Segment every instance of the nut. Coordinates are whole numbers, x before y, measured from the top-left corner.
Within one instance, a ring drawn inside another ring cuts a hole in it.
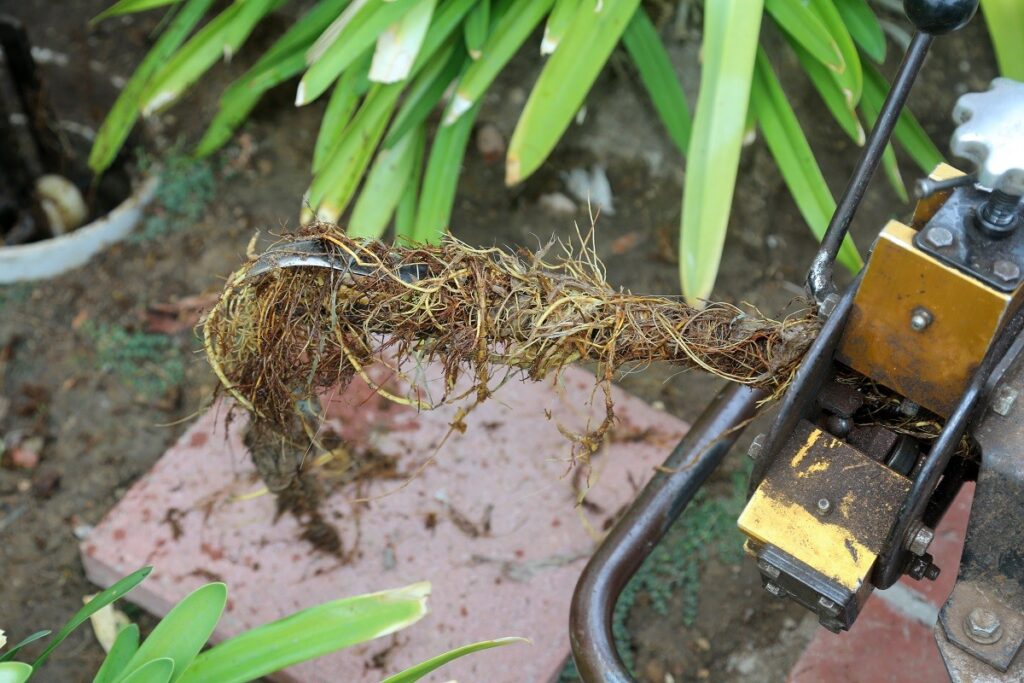
[[[926,238],[931,245],[937,248],[941,248],[951,246],[954,242],[954,235],[949,229],[942,227],[933,227],[928,230],[926,234]]]
[[[921,556],[925,554],[934,538],[934,532],[931,528],[922,525],[911,538],[907,548],[913,555]]]
[[[756,460],[760,457],[763,450],[764,443],[767,437],[766,433],[760,433],[755,436],[750,445],[747,452],[748,457],[752,460]]]
[[[1019,395],[1017,390],[1010,386],[1002,385],[996,389],[991,405],[992,410],[998,414],[1004,417],[1008,415]]]
[[[763,559],[758,559],[758,566],[762,573],[772,579],[776,579],[780,576],[781,572],[778,568]]]
[[[1003,259],[999,259],[993,265],[992,272],[996,277],[1005,282],[1012,282],[1020,278],[1021,272],[1020,267],[1014,262]]]
[[[1001,623],[997,615],[988,609],[980,608],[974,608],[965,619],[964,627],[967,634],[972,640],[981,644],[991,644],[996,642],[1002,637],[1002,630]]]
[[[831,505],[830,501],[826,498],[822,498],[817,501],[817,509],[819,513],[823,515],[828,513],[831,509]]]

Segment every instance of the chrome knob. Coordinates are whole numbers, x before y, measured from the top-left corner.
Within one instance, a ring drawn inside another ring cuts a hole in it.
[[[976,165],[978,183],[986,188],[1020,198],[1024,193],[1024,84],[1007,78],[995,78],[986,92],[964,94],[957,101],[953,114],[954,121],[959,124],[952,135],[951,150],[954,155],[972,161]]]

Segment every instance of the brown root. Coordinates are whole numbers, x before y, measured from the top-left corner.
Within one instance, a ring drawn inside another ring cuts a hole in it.
[[[500,383],[515,375],[538,381],[576,361],[596,362],[598,381],[605,390],[606,420],[594,433],[574,436],[578,455],[587,456],[598,447],[614,416],[608,388],[616,370],[663,360],[763,389],[776,396],[784,390],[821,325],[810,307],[779,322],[722,302],[695,307],[676,297],[635,295],[609,286],[593,250],[585,243],[576,255],[566,248],[557,259],[546,255],[552,245],[536,253],[473,248],[448,236],[438,246],[399,246],[350,238],[334,225],[309,226],[298,238],[319,240],[330,254],[359,264],[360,276],[317,266],[278,268],[251,276],[252,261],[234,274],[205,322],[206,352],[225,389],[256,416],[285,432],[294,424],[297,403],[361,374],[386,397],[425,409],[471,396],[476,403],[485,400]],[[444,368],[445,382],[441,397],[433,397],[402,372],[434,360]],[[365,370],[374,363],[387,363],[412,389],[399,396],[372,382]],[[471,390],[457,393],[456,381],[464,375],[471,379]],[[414,281],[402,276],[412,269],[419,275]]]

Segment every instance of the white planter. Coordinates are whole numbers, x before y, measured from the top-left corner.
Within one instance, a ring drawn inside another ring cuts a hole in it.
[[[155,175],[146,179],[128,198],[112,211],[98,219],[67,234],[45,240],[19,245],[0,247],[0,284],[5,284],[50,278],[82,265],[107,246],[122,240],[135,229],[147,204],[152,200],[159,180]]]

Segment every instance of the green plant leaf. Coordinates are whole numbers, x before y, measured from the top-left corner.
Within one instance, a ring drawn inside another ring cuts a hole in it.
[[[381,683],[413,683],[429,673],[454,660],[469,654],[496,647],[517,643],[530,643],[528,639],[517,637],[507,637],[490,640],[481,641],[454,649],[413,666],[401,672],[384,679]]]
[[[835,39],[829,29],[823,22],[816,10],[803,0],[764,0],[764,10],[769,14],[792,41],[802,46],[810,56],[834,72],[841,72],[846,68],[844,58]]]
[[[886,42],[884,33],[874,12],[865,0],[834,0],[835,5],[852,37],[858,46],[872,59],[878,63],[884,63],[886,52]]]
[[[343,73],[334,86],[322,119],[314,149],[312,165],[312,170],[314,174],[319,172],[325,161],[333,155],[348,124],[359,103],[359,98],[369,90],[368,70],[373,51],[369,49],[352,66]]]
[[[419,190],[422,179],[424,163],[426,152],[426,137],[424,133],[417,146],[410,176],[406,184],[395,211],[395,240],[403,239],[411,242],[414,234],[416,214],[418,204]]]
[[[227,600],[227,589],[223,583],[209,583],[195,590],[184,598],[165,616],[141,645],[124,668],[126,675],[125,682],[134,673],[156,659],[167,658],[173,661],[173,671],[169,681],[179,680],[207,642],[219,620]]]
[[[310,65],[299,84],[296,97],[296,106],[303,106],[315,100],[329,88],[347,67],[353,63],[363,52],[375,44],[379,36],[393,24],[397,22],[417,4],[419,0],[369,0],[363,5],[358,0],[350,6],[348,10],[357,10],[334,39],[322,42],[332,31],[333,25],[314,44],[307,54],[307,61]],[[346,11],[339,20],[345,17]]]
[[[859,103],[863,87],[863,71],[861,61],[855,44],[848,30],[832,0],[809,0],[809,6],[813,9],[832,35],[839,49],[843,59],[843,69],[832,73],[851,108]]]
[[[531,92],[511,138],[506,161],[506,184],[515,185],[531,175],[545,161],[576,115],[602,67],[607,60],[639,5],[639,0],[582,0],[571,25],[560,45],[544,67]],[[752,0],[760,7],[761,0]]]
[[[196,33],[156,74],[144,97],[141,105],[143,114],[148,116],[174,102],[211,67],[219,60],[228,59],[237,52],[258,22],[282,0],[237,0],[231,6],[222,12]]]
[[[573,19],[579,7],[581,0],[554,0],[554,4],[547,20],[540,48],[541,55],[549,55],[555,52],[563,37],[570,27]]]
[[[680,151],[685,155],[690,138],[692,123],[686,98],[661,39],[642,6],[637,9],[622,36],[622,40],[632,60],[637,67],[640,77],[663,124]]]
[[[230,139],[234,132],[249,115],[266,91],[280,83],[301,73],[305,68],[305,52],[316,38],[347,4],[350,0],[322,0],[287,30],[241,78],[233,82],[225,91],[220,100],[218,112],[207,128],[195,152],[196,157],[205,157],[218,149]]]
[[[892,144],[888,143],[883,152],[881,161],[884,172],[890,185],[902,202],[909,202],[909,196],[899,168],[898,161]],[[871,97],[865,94],[861,102],[860,109],[869,127],[874,127],[880,111],[875,107]]]
[[[406,135],[409,131],[423,123],[440,101],[444,93],[462,69],[466,61],[466,55],[461,49],[457,50],[454,42],[449,42],[446,47],[441,48],[431,61],[416,78],[405,94],[403,104],[399,110],[383,144],[389,148],[400,138]]]
[[[482,56],[472,63],[460,79],[443,119],[446,124],[451,124],[478,102],[497,76],[532,33],[551,7],[553,0],[521,0],[515,11],[505,12],[497,22],[482,49]]]
[[[90,168],[98,175],[107,169],[114,160],[140,114],[140,103],[148,88],[152,78],[184,41],[188,35],[205,14],[213,0],[188,0],[180,10],[132,75],[105,118],[92,145],[88,162]]]
[[[109,588],[99,593],[78,611],[72,617],[61,629],[52,641],[33,663],[33,668],[37,669],[41,667],[55,648],[59,646],[74,630],[88,619],[94,613],[125,595],[145,579],[152,572],[152,567],[146,566],[119,580]]]
[[[16,644],[9,648],[0,656],[0,662],[11,661],[17,653],[27,645],[50,635],[52,630],[44,629],[31,634]]]
[[[798,43],[790,42],[792,47],[805,72],[835,120],[851,139],[859,146],[863,146],[866,139],[865,132],[855,111],[850,105],[839,85],[827,68],[811,57]]]
[[[321,604],[234,637],[199,655],[181,679],[179,683],[239,683],[252,680],[289,666],[353,645],[387,635],[413,624],[426,614],[430,583],[422,582],[400,588]]]
[[[1000,70],[1003,76],[1024,82],[1024,4],[1019,0],[981,0],[981,8],[992,40]]]
[[[344,211],[354,194],[363,175],[367,168],[388,124],[402,90],[402,83],[372,86],[350,125],[346,128],[334,152],[315,177],[308,193],[308,201],[316,210],[320,220],[335,222]]]
[[[436,243],[446,233],[455,200],[455,194],[469,137],[480,107],[478,103],[452,124],[441,126],[435,136],[427,163],[412,236],[413,241],[419,243]]]
[[[29,679],[33,672],[33,667],[27,664],[20,662],[4,662],[0,664],[0,683],[23,683]]]
[[[747,112],[762,13],[762,0],[718,0],[705,5],[703,63],[700,87],[687,159],[681,229],[679,269],[683,293],[690,302],[696,303],[710,295],[718,271],[735,184]]]
[[[908,108],[903,107],[894,129],[893,136],[899,144],[915,162],[923,173],[929,173],[940,163],[944,161],[943,156]],[[865,97],[876,111],[880,111],[889,90],[889,85],[882,74],[870,64],[865,64]]]
[[[119,683],[168,683],[174,678],[175,662],[171,658],[164,657],[162,658],[152,659],[137,669],[120,680]]]
[[[348,224],[348,236],[355,238],[378,239],[384,232],[412,175],[418,149],[424,145],[425,133],[421,126],[406,133],[391,148],[385,147],[378,152],[377,157],[368,174]]]
[[[94,24],[114,16],[140,12],[181,2],[181,0],[120,0],[91,19],[89,24]]]
[[[750,105],[755,114],[766,143],[801,214],[811,230],[821,240],[835,210],[836,204],[797,118],[763,50],[759,48],[756,63]],[[848,235],[839,252],[838,261],[852,272],[857,272],[863,264],[852,240]]]
[[[139,643],[139,627],[134,624],[129,624],[120,630],[111,648],[94,678],[92,683],[115,683],[124,671],[126,666],[138,649]]]
[[[378,36],[368,78],[373,82],[384,83],[395,83],[405,80],[410,74],[427,33],[437,0],[417,0],[411,9]]]
[[[479,0],[467,16],[464,26],[464,39],[468,55],[474,60],[479,59],[482,54],[483,45],[487,38],[490,25],[490,0]]]

